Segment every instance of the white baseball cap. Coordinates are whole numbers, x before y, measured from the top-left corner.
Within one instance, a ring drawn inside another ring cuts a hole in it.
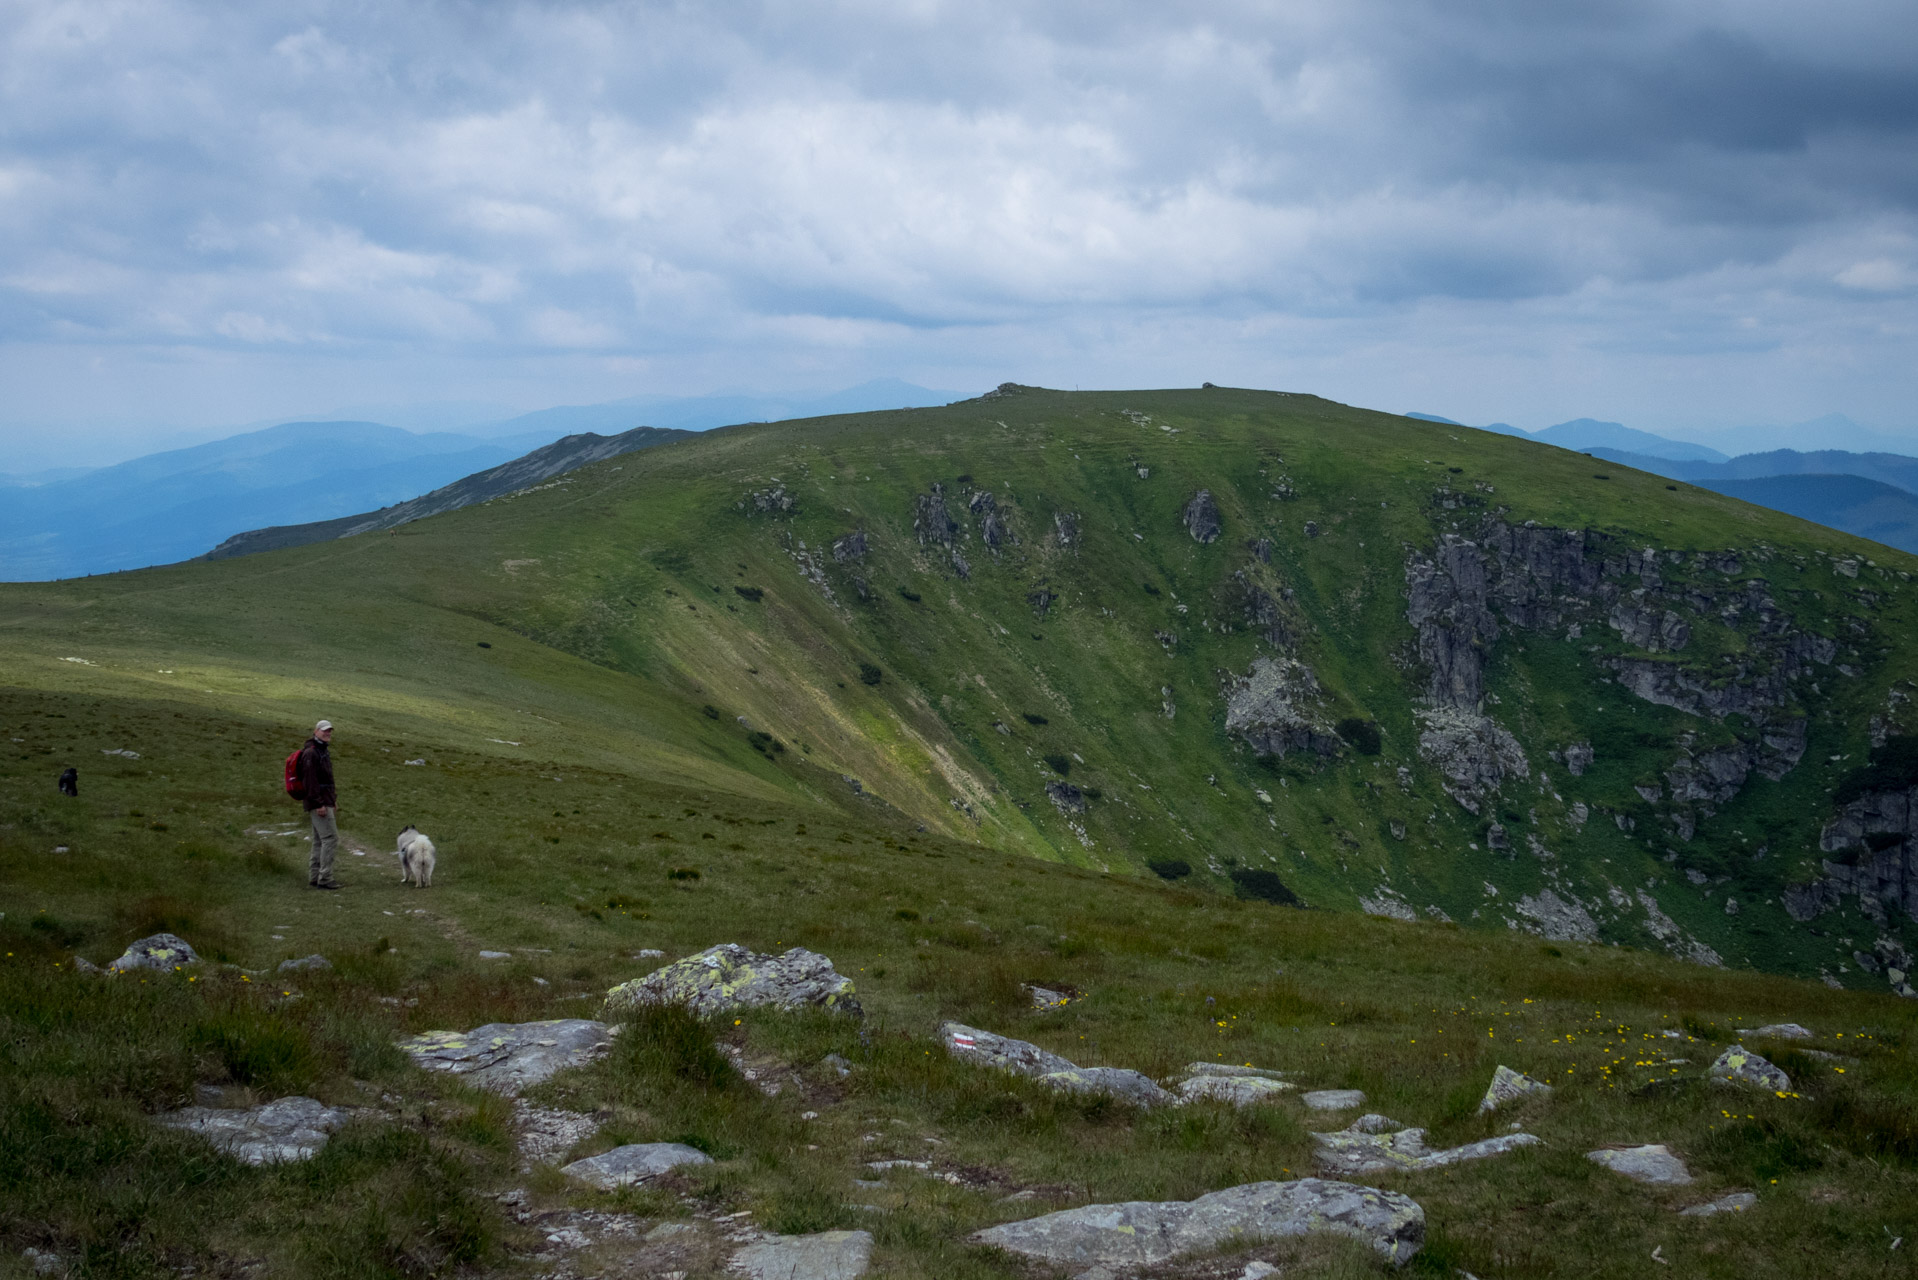
[[[323,719],[318,721],[315,727],[315,732],[331,731],[333,727],[329,721]]]

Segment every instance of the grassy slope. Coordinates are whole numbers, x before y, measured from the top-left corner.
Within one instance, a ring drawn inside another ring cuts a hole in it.
[[[1603,904],[1608,887],[1652,888],[1668,913],[1729,961],[1800,973],[1838,972],[1868,923],[1842,914],[1824,942],[1791,925],[1776,902],[1782,885],[1812,874],[1830,787],[1865,751],[1865,720],[1918,659],[1903,558],[1873,547],[1886,566],[1865,573],[1883,603],[1868,609],[1828,559],[1863,546],[1830,531],[1658,478],[1510,438],[1352,410],[1307,397],[1216,390],[1199,393],[1031,393],[928,410],[736,428],[582,470],[560,484],[379,535],[222,566],[193,566],[0,592],[0,649],[27,684],[280,710],[290,726],[318,714],[399,735],[455,732],[505,758],[592,763],[741,795],[845,800],[844,775],[935,831],[1084,865],[1135,869],[1154,856],[1185,859],[1216,884],[1234,867],[1270,867],[1312,904],[1347,908],[1382,884],[1457,918],[1503,922],[1504,904],[1549,882],[1536,859],[1494,857],[1479,819],[1449,801],[1418,757],[1404,594],[1405,553],[1503,506],[1512,520],[1604,530],[1623,547],[1783,549],[1770,563],[1747,560],[1805,627],[1844,638],[1863,678],[1820,683],[1805,763],[1775,784],[1756,777],[1681,849],[1631,789],[1669,766],[1688,731],[1706,748],[1737,730],[1628,699],[1599,663],[1627,648],[1602,625],[1578,640],[1511,632],[1491,652],[1492,710],[1518,734],[1539,773],[1508,785],[1499,817],[1542,838],[1585,899]],[[1384,753],[1268,768],[1223,732],[1222,682],[1266,649],[1244,617],[1239,574],[1292,599],[1288,609],[1333,721],[1351,715],[1381,723]],[[954,495],[991,488],[1019,543],[993,554],[961,513],[969,582],[912,533],[913,499],[938,480]],[[1099,792],[1077,831],[1046,802],[1047,756],[1068,761],[1073,783]],[[1202,486],[1224,509],[1225,536],[1202,547],[1179,527],[1180,508]],[[1552,772],[1547,750],[1581,738],[1599,745],[1598,767],[1583,780]],[[1687,661],[1740,650],[1743,636],[1699,619]],[[1569,820],[1577,802],[1639,817],[1637,833]],[[827,546],[860,527],[874,548],[865,565],[835,565]],[[798,500],[795,514],[747,512],[742,501],[780,482]],[[1641,919],[1599,912],[1608,940],[1651,946]],[[790,759],[752,751],[738,717],[799,749]],[[1078,516],[1078,544],[1059,545],[1057,512]],[[816,564],[833,600],[802,576],[801,555]],[[888,673],[876,689],[856,679],[861,661]],[[1028,600],[1040,589],[1059,597],[1042,620]],[[1448,512],[1432,502],[1441,485],[1467,506]],[[1270,565],[1245,549],[1253,537],[1271,540]],[[1388,784],[1402,764],[1416,779],[1408,793]],[[1853,614],[1871,628],[1860,643],[1844,627]],[[1683,871],[1711,876],[1711,891],[1692,890]],[[872,584],[868,602],[849,583],[856,571]]]
[[[1576,456],[1289,399],[1212,392],[1233,412],[1191,395],[1032,396],[940,411],[741,429],[593,469],[566,484],[378,538],[245,560],[4,592],[0,780],[0,925],[6,944],[0,1230],[9,1242],[84,1254],[96,1274],[151,1274],[192,1260],[266,1258],[276,1274],[422,1274],[525,1242],[474,1190],[514,1184],[499,1111],[409,1072],[381,1047],[393,1032],[581,1011],[649,945],[677,956],[721,940],[822,949],[859,980],[876,1032],[762,1017],[724,1033],[809,1072],[809,1090],[777,1101],[616,1062],[552,1089],[612,1115],[593,1143],[693,1136],[726,1159],[693,1191],[779,1230],[874,1224],[884,1275],[1011,1275],[959,1243],[968,1229],[1030,1210],[1000,1202],[1008,1185],[1040,1186],[1045,1204],[1197,1192],[1310,1167],[1306,1120],[1292,1105],[1244,1117],[1205,1107],[1157,1117],[1059,1100],[945,1063],[921,1038],[945,1015],[1032,1037],[1083,1061],[1163,1070],[1199,1056],[1299,1068],[1308,1085],[1365,1087],[1380,1108],[1449,1142],[1496,1131],[1470,1108],[1497,1060],[1554,1080],[1559,1098],[1521,1114],[1549,1148],[1455,1171],[1393,1179],[1432,1215],[1431,1274],[1638,1275],[1654,1244],[1694,1275],[1893,1274],[1882,1231],[1918,1238],[1918,1136],[1910,1006],[1779,978],[1699,970],[1647,954],[1261,905],[1101,872],[1156,852],[1250,860],[1283,829],[1306,854],[1278,864],[1309,899],[1349,902],[1343,867],[1378,860],[1466,916],[1484,878],[1525,872],[1467,856],[1470,831],[1423,781],[1413,802],[1369,791],[1370,760],[1287,776],[1270,825],[1250,789],[1277,783],[1222,740],[1215,673],[1250,662],[1251,637],[1196,627],[1255,532],[1323,635],[1308,653],[1336,700],[1383,723],[1382,773],[1407,760],[1412,722],[1389,654],[1404,643],[1401,541],[1430,540],[1431,466],[1459,466],[1541,522],[1628,521],[1673,546],[1850,544],[1780,517],[1620,471],[1599,482]],[[370,1080],[431,1124],[367,1127],[309,1174],[240,1172],[148,1131],[139,1114],[178,1103],[193,1080],[365,1102]],[[1807,1098],[1740,1101],[1700,1091],[1636,1097],[1625,1087],[1674,1073],[1644,1036],[1675,1025],[1695,1067],[1738,1026],[1788,1017],[1862,1059],[1845,1070],[1784,1053]],[[294,1000],[232,974],[90,992],[55,964],[75,950],[99,960],[158,926],[176,927],[212,956],[255,967],[319,949],[341,965]],[[275,772],[305,721],[335,718],[346,806],[345,895],[308,895]],[[1567,648],[1528,637],[1500,653],[1496,680],[1529,746],[1605,710],[1625,734],[1670,717],[1609,699]],[[973,582],[943,576],[909,537],[910,494],[968,472],[1015,500],[1020,546],[998,563],[972,543]],[[879,604],[835,609],[798,579],[787,539],[817,548],[864,517]],[[975,1190],[900,1178],[881,1194],[850,1187],[880,1128],[901,1156],[940,1136],[946,1161],[988,1169],[1000,1184]],[[1706,1178],[1696,1193],[1654,1193],[1602,1175],[1581,1154],[1604,1141],[1670,1141]],[[1089,814],[1087,851],[1039,799],[1041,753],[1080,753],[1073,773],[1116,799]],[[441,841],[441,881],[425,896],[400,890],[382,848],[410,820]],[[1817,824],[1787,783],[1750,789],[1721,821],[1770,833]],[[1738,1185],[1761,1191],[1761,1211],[1733,1220],[1677,1220],[1664,1208]],[[1203,482],[1221,496],[1227,536],[1201,548],[1177,527],[1177,508]],[[1093,997],[1043,1019],[1018,1010],[1020,980],[1073,983]],[[744,516],[734,504],[777,474],[801,499],[790,521]],[[1041,541],[1053,508],[1080,512],[1086,541],[1076,556]],[[1856,748],[1858,715],[1840,712],[1807,760]],[[1379,819],[1399,802],[1425,835],[1393,849]],[[864,1068],[841,1086],[808,1065],[835,1048]],[[1024,601],[1041,576],[1065,598],[1042,623]],[[53,765],[82,764],[79,802],[52,794]],[[1300,498],[1270,504],[1260,470],[1290,476]],[[1593,788],[1630,786],[1624,760],[1587,776]],[[736,714],[791,745],[755,752]],[[839,774],[859,776],[888,803],[856,798]],[[1649,860],[1622,839],[1591,856]],[[540,1198],[599,1203],[543,1180]],[[635,1197],[642,1211],[682,1213],[676,1200]],[[856,677],[861,659],[886,668],[876,689]],[[1877,682],[1899,674],[1896,649],[1872,667]],[[1175,687],[1179,716],[1161,716],[1159,685]],[[978,828],[947,802],[972,797]],[[853,1200],[894,1210],[856,1219]]]

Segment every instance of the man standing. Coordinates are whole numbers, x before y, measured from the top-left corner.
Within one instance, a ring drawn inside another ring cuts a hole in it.
[[[333,729],[329,721],[322,719],[316,725],[312,736],[302,747],[298,763],[298,777],[302,787],[304,807],[310,816],[312,829],[312,848],[308,882],[313,888],[335,891],[341,887],[334,878],[334,860],[337,841],[337,798],[329,747]]]

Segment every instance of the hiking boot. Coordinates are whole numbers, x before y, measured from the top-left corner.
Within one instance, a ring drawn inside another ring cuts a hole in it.
[[[343,888],[337,881],[325,881],[323,882],[313,882],[311,887],[318,889],[331,891]]]

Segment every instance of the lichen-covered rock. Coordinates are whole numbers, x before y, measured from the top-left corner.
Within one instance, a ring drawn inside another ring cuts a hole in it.
[[[1229,678],[1225,689],[1227,733],[1239,736],[1259,754],[1283,756],[1292,751],[1309,751],[1327,757],[1338,751],[1339,739],[1319,709],[1320,694],[1317,680],[1309,666],[1290,658],[1255,657],[1246,675]]]
[[[1296,1088],[1290,1082],[1253,1075],[1228,1075],[1208,1073],[1189,1077],[1177,1083],[1176,1090],[1181,1101],[1216,1100],[1239,1108],[1275,1100],[1281,1095]]]
[[[1492,1111],[1507,1103],[1529,1097],[1545,1097],[1553,1094],[1552,1086],[1501,1064],[1497,1068],[1478,1109],[1481,1114]]]
[[[711,1157],[693,1147],[678,1143],[648,1143],[627,1145],[563,1166],[561,1173],[602,1190],[610,1190],[643,1182],[679,1166],[711,1163]]]
[[[1293,1181],[1252,1183],[1215,1192],[1190,1201],[1149,1202],[1091,1205],[985,1229],[973,1235],[972,1240],[1062,1266],[1148,1267],[1183,1254],[1210,1249],[1236,1237],[1296,1237],[1312,1232],[1330,1232],[1364,1240],[1391,1262],[1403,1265],[1423,1246],[1425,1226],[1423,1209],[1405,1195],[1351,1184],[1311,1178]]]
[[[732,1260],[731,1268],[754,1280],[856,1280],[868,1268],[873,1238],[867,1231],[832,1231],[800,1236],[770,1236],[739,1251]]]
[[[1250,1064],[1232,1064],[1220,1062],[1195,1061],[1186,1065],[1183,1075],[1190,1077],[1203,1076],[1254,1077],[1272,1080],[1282,1080],[1297,1073],[1293,1071],[1256,1067]]]
[[[648,1004],[681,1004],[702,1017],[745,1007],[768,1007],[790,1010],[810,1007],[862,1017],[852,981],[836,972],[829,958],[799,947],[777,956],[754,953],[736,944],[722,944],[608,990],[604,1012],[609,1015]]]
[[[1076,1069],[1075,1064],[1036,1045],[949,1021],[941,1025],[940,1036],[951,1056],[1032,1077]]]
[[[1761,1056],[1747,1049],[1741,1044],[1726,1049],[1710,1067],[1707,1074],[1712,1078],[1777,1092],[1789,1092],[1792,1085],[1787,1074]]]
[[[122,973],[138,969],[169,972],[182,967],[201,963],[201,959],[186,941],[169,932],[161,932],[138,940],[130,944],[122,954],[106,967],[109,972]]]
[[[605,1023],[581,1019],[563,1019],[514,1024],[487,1024],[469,1032],[429,1031],[397,1043],[422,1069],[469,1075],[473,1084],[512,1096],[565,1068],[593,1061],[612,1045],[613,1032]]]
[[[1201,488],[1188,502],[1182,512],[1182,523],[1193,538],[1204,545],[1217,540],[1222,531],[1222,518],[1217,504],[1209,490]]]
[[[1587,1158],[1600,1165],[1635,1181],[1652,1185],[1690,1185],[1693,1179],[1683,1162],[1662,1143],[1623,1148],[1607,1148],[1589,1152]]]
[[[1486,1158],[1540,1143],[1536,1136],[1519,1132],[1439,1151],[1432,1150],[1424,1143],[1425,1130],[1420,1127],[1380,1133],[1379,1117],[1367,1116],[1341,1132],[1312,1134],[1320,1167],[1329,1173],[1344,1176],[1392,1170],[1417,1171]]]
[[[1040,1084],[1066,1092],[1101,1094],[1143,1107],[1171,1104],[1178,1100],[1142,1073],[1129,1069],[1106,1067],[1075,1067],[1038,1076]]]
[[[217,1147],[251,1166],[307,1160],[326,1144],[331,1134],[352,1118],[347,1109],[330,1107],[312,1098],[290,1097],[243,1110],[195,1106],[155,1117],[158,1124],[202,1135]]]

